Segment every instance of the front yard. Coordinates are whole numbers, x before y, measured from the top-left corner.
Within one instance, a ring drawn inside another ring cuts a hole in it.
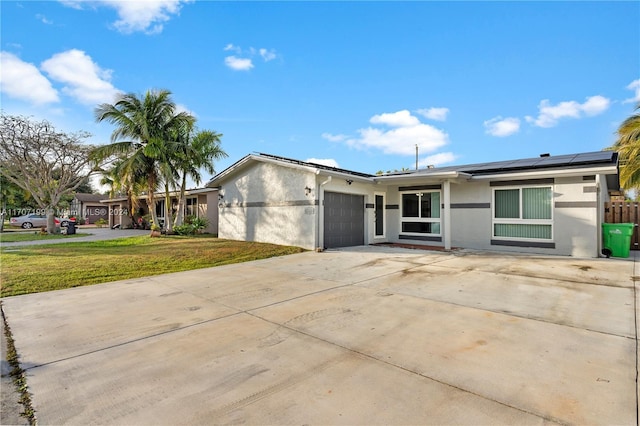
[[[301,248],[259,243],[223,240],[206,235],[192,237],[175,236],[159,238],[151,238],[144,236],[93,242],[73,242],[42,246],[3,247],[0,253],[0,297],[4,297],[62,289],[106,282],[189,270],[248,261],[301,252]]]

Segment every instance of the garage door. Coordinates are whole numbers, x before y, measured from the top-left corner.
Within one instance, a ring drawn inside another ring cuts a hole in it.
[[[331,248],[364,245],[364,196],[358,195],[329,192],[325,192],[324,209],[324,244],[325,248]]]

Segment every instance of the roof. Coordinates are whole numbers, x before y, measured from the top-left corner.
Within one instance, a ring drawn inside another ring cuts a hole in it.
[[[279,156],[271,155],[272,154],[259,153],[259,155],[281,161],[316,168],[322,170],[330,171],[362,177],[374,177],[374,175],[349,170],[325,165],[317,163],[309,162],[302,161]]]
[[[513,160],[421,169],[380,175],[373,175],[274,155],[262,153],[250,154],[244,157],[211,179],[207,186],[213,186],[214,183],[219,182],[239,168],[245,167],[253,161],[275,162],[286,166],[326,172],[330,174],[335,174],[355,176],[364,181],[377,182],[401,181],[409,179],[421,178],[442,179],[481,179],[491,178],[496,175],[531,173],[553,173],[557,171],[577,173],[587,169],[591,172],[612,175],[607,180],[610,189],[617,189],[618,154],[613,151],[598,151],[592,152],[552,156],[544,155],[537,157]]]
[[[512,172],[528,170],[580,168],[587,166],[610,165],[617,165],[617,153],[613,151],[599,151],[593,152],[553,156],[543,156],[523,159],[462,165],[445,167],[441,167],[388,174],[383,176],[408,175],[408,174],[417,175],[439,174],[445,172],[457,172],[466,173],[472,175],[481,175]]]
[[[275,155],[263,153],[248,154],[215,176],[208,182],[206,186],[211,187],[217,182],[239,169],[254,161],[273,162],[294,168],[305,169],[312,171],[323,171],[331,175],[343,175],[356,177],[365,181],[370,180],[375,177],[375,175],[334,167],[316,163],[303,161]]]
[[[77,193],[76,193],[75,198],[80,201],[85,203],[87,202],[91,202],[100,203],[102,199],[103,200],[105,196],[102,194]]]
[[[214,192],[218,189],[212,188],[202,187],[204,188],[185,189],[185,196],[191,196],[199,194]],[[103,195],[100,200],[104,203],[118,202],[127,200],[127,196],[119,196],[112,198],[104,198],[108,196]],[[156,199],[165,199],[165,193],[163,192],[154,192]],[[170,191],[170,197],[177,197],[180,195],[180,191],[172,190],[174,191]],[[137,196],[138,199],[146,199],[148,194],[144,193]]]

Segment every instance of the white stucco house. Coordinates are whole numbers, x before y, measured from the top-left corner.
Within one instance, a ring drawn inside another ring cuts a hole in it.
[[[406,243],[432,246],[514,251],[596,258],[601,252],[601,226],[604,214],[604,203],[609,200],[610,192],[619,189],[617,152],[603,151],[476,164],[423,169],[377,176],[265,154],[250,154],[215,176],[206,186],[218,189],[218,234],[222,238],[299,246],[307,249],[330,248],[380,243]]]

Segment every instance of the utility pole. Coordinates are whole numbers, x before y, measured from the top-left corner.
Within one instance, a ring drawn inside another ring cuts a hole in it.
[[[418,144],[415,144],[416,154],[416,170],[418,170]]]

